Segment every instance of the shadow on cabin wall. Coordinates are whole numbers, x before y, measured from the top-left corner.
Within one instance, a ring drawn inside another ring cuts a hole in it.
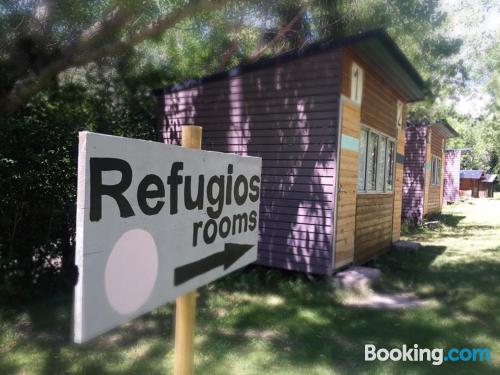
[[[406,135],[404,168],[403,191],[403,198],[402,219],[404,223],[411,224],[419,224],[423,219],[424,197],[424,183],[425,165],[426,151],[425,144],[426,134],[424,128],[407,128]]]
[[[298,62],[309,70],[308,81],[297,75],[302,66],[294,67],[290,63],[204,84],[166,96],[165,114],[160,124],[166,143],[180,144],[182,124],[194,124],[203,126],[203,149],[263,157],[263,165],[260,216],[259,264],[316,273],[330,273],[333,224],[333,180],[336,157],[334,150],[337,136],[338,90],[338,75],[331,73],[321,74],[319,65]],[[318,84],[311,82],[315,77],[322,82]]]

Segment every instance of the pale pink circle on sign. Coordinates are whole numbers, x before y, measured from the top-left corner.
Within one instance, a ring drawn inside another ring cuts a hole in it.
[[[155,285],[158,271],[158,257],[157,248],[154,240],[150,233],[141,229],[135,229],[125,232],[116,243],[107,261],[105,272],[105,289],[108,300],[113,308],[119,313],[124,315],[132,313],[141,307],[149,297]]]

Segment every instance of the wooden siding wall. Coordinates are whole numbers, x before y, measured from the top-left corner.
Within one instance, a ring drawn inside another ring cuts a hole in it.
[[[342,83],[341,87],[343,96],[350,97],[351,64],[354,60],[364,71],[364,81],[361,114],[361,123],[380,131],[394,138],[397,137],[396,117],[397,113],[397,102],[398,96],[387,84],[384,80],[374,73],[371,70],[363,61],[356,57],[347,49],[343,51],[342,66]],[[401,97],[400,100],[404,101]]]
[[[460,181],[459,194],[461,198],[481,198],[494,197],[495,187],[496,183],[490,183],[482,181],[475,179],[462,178]]]
[[[389,250],[392,244],[393,238],[399,239],[400,219],[394,220],[394,216],[401,217],[401,209],[403,170],[402,165],[396,166],[395,185],[395,191],[399,189],[399,193],[373,194],[357,194],[355,229],[355,244],[354,263],[362,263]],[[404,140],[401,139],[404,132],[399,132],[396,125],[397,107],[397,100],[406,101],[395,93],[387,83],[383,80],[366,64],[346,48],[343,53],[342,64],[342,94],[349,97],[350,92],[351,65],[354,60],[364,70],[364,80],[361,110],[361,123],[396,139],[398,153],[404,158]],[[405,105],[404,116],[406,116],[406,103]]]
[[[485,181],[486,197],[490,198],[494,198],[494,195],[496,182],[490,183],[486,183]]]
[[[339,184],[337,206],[335,261],[334,269],[336,269],[353,262],[354,258],[355,240],[356,204],[357,188],[358,160],[358,151],[350,149],[342,144],[343,139],[359,140],[360,128],[360,109],[359,105],[351,102],[350,100],[342,98],[341,123],[341,130],[342,128],[339,167]]]
[[[445,150],[444,167],[445,168],[444,175],[444,193],[443,200],[448,203],[453,203],[459,200],[460,171],[461,151],[459,150]]]
[[[443,146],[443,145],[445,138],[443,134],[437,129],[431,127],[432,135],[431,149],[432,155],[439,157],[440,158],[441,158],[444,151]]]
[[[407,127],[405,134],[405,155],[404,166],[403,189],[403,201],[402,216],[405,221],[414,222],[418,222],[422,221],[424,212],[425,168],[427,151],[426,144],[426,140],[428,127]]]
[[[435,213],[441,212],[441,185],[435,185],[431,184],[429,185],[428,196],[428,202],[426,214]]]
[[[332,264],[334,196],[339,95],[340,52],[336,51],[302,58],[189,88],[160,97],[160,109],[163,113],[159,126],[164,142],[180,144],[181,126],[185,124],[194,124],[203,126],[203,149],[263,157],[262,187],[259,234],[258,263],[292,270],[325,274],[331,273]]]
[[[392,228],[393,212],[393,194],[362,194],[357,196],[356,229],[356,241],[355,262],[361,264],[390,249],[392,242],[392,238],[393,232]]]
[[[485,182],[481,181],[479,182],[479,186],[478,197],[481,198],[486,198],[488,197],[489,189],[489,185],[491,185]]]
[[[460,192],[460,197],[465,197],[465,198],[469,197],[473,197],[473,192],[474,186],[477,186],[478,182],[478,180],[472,179],[462,179],[464,178],[460,179],[460,187],[459,194]]]
[[[492,198],[494,197],[495,183],[491,183],[484,181],[479,181],[478,186],[478,197],[481,198]]]
[[[439,184],[437,185],[432,184],[430,180],[430,169],[429,172],[429,182],[427,202],[426,210],[424,214],[436,213],[441,212],[442,207],[442,203],[443,189],[444,149],[445,139],[443,135],[440,131],[436,129],[431,127],[431,141],[430,156],[428,160],[428,164],[432,162],[432,156],[440,157],[441,161],[441,179]]]

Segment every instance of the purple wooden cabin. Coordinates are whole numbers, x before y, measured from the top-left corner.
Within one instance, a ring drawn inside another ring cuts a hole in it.
[[[445,151],[444,180],[444,188],[443,199],[446,203],[451,204],[456,202],[459,200],[460,196],[459,190],[460,186],[460,174],[461,156],[464,149],[450,149]]]
[[[408,124],[406,131],[406,136],[404,170],[403,185],[403,203],[402,214],[403,220],[414,223],[423,221],[425,215],[441,212],[445,177],[443,180],[443,162],[445,158],[445,140],[459,135],[445,120],[430,123]]]
[[[360,263],[389,249],[392,241],[399,239],[402,171],[404,118],[407,103],[422,99],[425,88],[421,78],[392,40],[383,31],[374,31],[348,38],[313,44],[306,48],[208,77],[156,91],[159,107],[158,131],[165,143],[180,144],[181,125],[194,124],[203,126],[203,149],[263,157],[258,259],[258,264],[305,272],[327,274],[358,259]],[[358,163],[359,133],[368,134],[381,145],[379,154],[389,161],[378,164],[383,172],[384,165],[392,165],[393,170],[386,173],[388,183],[377,182],[377,191],[359,191],[358,169],[367,165]],[[339,183],[336,172],[344,169],[346,178]],[[380,221],[380,211],[384,216]]]
[[[407,127],[406,134],[405,153],[403,183],[403,200],[402,215],[403,219],[416,222],[421,221],[423,217],[425,172],[427,127]]]

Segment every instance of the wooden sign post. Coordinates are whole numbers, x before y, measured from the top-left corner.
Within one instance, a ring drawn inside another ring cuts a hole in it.
[[[176,299],[175,337],[175,350],[174,375],[191,375],[193,372],[194,356],[194,341],[195,329],[196,307],[196,289],[181,296]],[[201,149],[202,131],[201,126],[187,125],[182,127],[182,146],[195,149]]]
[[[78,173],[76,249],[75,263],[78,268],[78,281],[75,287],[74,314],[74,342],[84,343],[120,325],[177,298],[175,356],[175,374],[192,374],[196,289],[257,260],[259,204],[260,200],[261,158],[201,150],[201,127],[187,126],[183,133],[183,147],[155,142],[84,132],[80,133]]]

